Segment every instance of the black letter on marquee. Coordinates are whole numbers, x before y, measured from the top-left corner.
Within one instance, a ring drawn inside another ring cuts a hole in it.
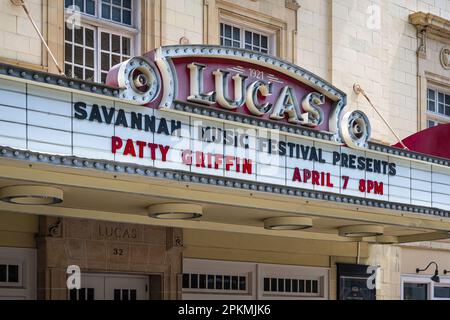
[[[115,124],[117,126],[121,125],[126,128],[128,127],[126,116],[124,110],[120,109],[118,112],[117,118]]]
[[[111,124],[115,111],[115,108],[111,108],[108,112],[108,108],[104,106],[100,107],[102,108],[103,115],[107,124]]]
[[[100,113],[98,105],[94,104],[93,104],[91,112],[89,119],[89,121],[94,122],[92,121],[97,120],[97,122],[101,123],[103,122],[101,117],[101,113]]]
[[[88,114],[87,113],[85,109],[86,108],[86,104],[83,102],[77,102],[74,104],[75,114],[76,115],[74,115],[76,119],[84,120],[86,119]]]
[[[394,163],[390,163],[389,166],[389,173],[391,176],[395,176],[396,174],[396,164]]]
[[[134,129],[142,130],[142,115],[143,114],[139,113],[132,112],[131,115],[131,128]]]
[[[340,160],[340,153],[335,151],[333,153],[333,165],[336,165]]]

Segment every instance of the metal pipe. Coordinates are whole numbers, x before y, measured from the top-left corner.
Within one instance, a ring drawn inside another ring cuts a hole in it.
[[[31,15],[26,5],[23,0],[11,0],[12,3],[17,6],[21,6],[24,10],[34,28],[38,34],[48,53],[55,64],[58,70],[61,75],[65,75],[62,69],[59,65],[56,59],[48,45],[39,29]]]
[[[359,264],[360,262],[360,249],[361,243],[359,240],[357,243],[357,251],[356,264]]]
[[[373,104],[370,99],[365,92],[362,87],[358,84],[354,84],[353,89],[356,94],[362,94],[366,99],[372,107],[380,117],[394,135],[405,150],[409,150],[408,147],[407,147],[396,133],[392,127],[391,127],[387,121],[383,116]]]

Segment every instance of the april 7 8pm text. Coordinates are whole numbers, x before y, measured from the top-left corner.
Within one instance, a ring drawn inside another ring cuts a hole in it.
[[[214,316],[226,317],[227,316],[240,316],[249,317],[266,316],[270,315],[271,311],[271,305],[260,305],[250,304],[248,305],[244,304],[240,305],[236,304],[223,304],[219,306],[208,306],[192,305],[187,304],[178,307],[178,316],[198,316],[195,318],[214,318]]]

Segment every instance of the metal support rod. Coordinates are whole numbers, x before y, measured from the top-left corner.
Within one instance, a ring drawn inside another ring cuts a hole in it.
[[[21,6],[24,10],[34,28],[38,34],[48,53],[56,66],[58,70],[61,75],[65,75],[62,69],[59,65],[56,59],[48,45],[39,29],[31,15],[26,5],[23,0],[11,0],[12,3],[17,6]]]
[[[391,127],[387,121],[383,116],[373,104],[370,99],[365,92],[362,87],[358,84],[354,84],[353,89],[356,94],[361,94],[364,96],[371,106],[376,112],[380,117],[386,125],[394,135],[397,139],[398,141],[405,150],[409,150],[408,147],[407,147],[396,133],[392,127]]]

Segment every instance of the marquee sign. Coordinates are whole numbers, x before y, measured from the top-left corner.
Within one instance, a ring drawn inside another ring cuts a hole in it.
[[[107,77],[107,84],[121,89],[120,98],[130,103],[161,109],[173,109],[176,101],[225,110],[238,114],[251,116],[261,122],[284,123],[334,133],[334,141],[344,140],[347,144],[362,148],[370,137],[370,125],[365,115],[359,112],[346,115],[345,120],[348,126],[340,126],[342,119],[342,112],[346,104],[346,95],[338,89],[315,75],[297,66],[270,56],[240,49],[211,46],[173,46],[160,48],[141,57],[133,58],[112,68]]]
[[[143,170],[156,168],[182,174],[187,173],[201,176],[200,181],[223,180],[226,186],[260,186],[254,190],[262,191],[288,188],[301,196],[303,191],[319,192],[333,197],[346,196],[359,203],[363,199],[445,210],[450,210],[450,167],[376,151],[364,148],[370,135],[370,125],[365,115],[359,111],[343,114],[345,95],[322,80],[297,67],[273,58],[239,50],[212,47],[203,52],[195,46],[163,48],[142,58],[134,58],[112,69],[107,80],[119,89],[119,96],[113,99],[95,95],[87,95],[81,91],[42,86],[32,81],[20,82],[11,77],[0,80],[0,146],[49,154],[74,157],[81,160],[72,163],[87,164],[89,159],[106,162],[105,167],[136,166]],[[236,117],[228,118],[213,117],[177,110],[174,105],[201,106],[217,113],[224,111]],[[332,141],[307,134],[297,134],[297,128],[328,134]],[[257,122],[233,121],[237,118],[258,119]],[[277,124],[293,130],[277,130]]]

